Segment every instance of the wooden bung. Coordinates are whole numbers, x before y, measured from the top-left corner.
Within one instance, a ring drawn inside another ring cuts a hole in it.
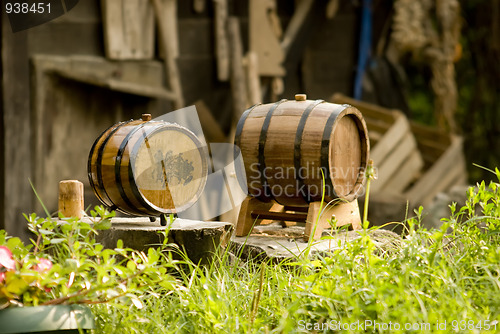
[[[77,180],[64,180],[59,182],[59,191],[58,208],[60,213],[65,217],[72,217],[81,218],[83,214],[84,210],[84,196],[83,183]]]

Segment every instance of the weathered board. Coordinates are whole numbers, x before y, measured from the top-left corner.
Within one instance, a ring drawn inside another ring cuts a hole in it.
[[[348,104],[353,105],[361,111],[366,122],[371,145],[370,158],[373,160],[378,172],[378,177],[372,184],[372,192],[401,193],[418,177],[423,166],[423,160],[420,152],[418,149],[415,137],[410,128],[410,124],[402,112],[385,108],[372,104],[356,100],[337,93],[332,96],[331,101],[335,103]]]
[[[268,12],[270,4],[269,0],[249,0],[249,28],[250,50],[257,53],[259,60],[259,74],[263,76],[281,76],[285,75],[285,70],[282,65],[285,57],[285,54],[278,39],[273,30],[268,17]]]
[[[155,33],[155,22],[153,13],[153,9],[149,1],[141,0],[101,0],[103,17],[104,38],[106,55],[109,59],[121,60],[126,59],[152,59],[154,55],[154,49],[155,43],[154,39]]]
[[[412,122],[411,128],[417,139],[419,149],[423,155],[425,163],[425,167],[420,178],[409,188],[404,193],[411,203],[425,205],[429,204],[435,196],[440,192],[445,191],[455,185],[462,185],[467,183],[467,173],[463,151],[463,138],[459,136],[447,134],[435,128]]]
[[[1,147],[0,152],[0,210],[0,227],[8,230],[10,234],[24,237],[27,241],[27,232],[23,223],[25,220],[22,214],[32,207],[33,193],[29,183],[29,179],[32,166],[32,159],[30,151],[30,106],[28,46],[28,36],[27,31],[21,31],[14,34],[5,15],[2,15],[1,53],[2,91],[1,107],[0,138]]]

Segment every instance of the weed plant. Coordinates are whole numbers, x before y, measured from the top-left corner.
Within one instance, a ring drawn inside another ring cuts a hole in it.
[[[498,180],[487,185],[483,182],[468,190],[468,200],[464,207],[458,208],[452,203],[450,217],[445,219],[440,229],[427,230],[419,225],[422,207],[406,222],[408,227],[405,238],[389,251],[380,250],[371,236],[372,228],[360,231],[360,238],[334,250],[327,256],[317,256],[312,260],[299,256],[294,263],[281,264],[246,262],[231,259],[227,251],[222,251],[208,266],[198,266],[185,258],[187,269],[180,272],[171,286],[153,286],[140,297],[143,306],[140,310],[133,305],[118,306],[111,304],[94,305],[93,310],[97,316],[98,333],[305,333],[309,332],[384,333],[500,333],[500,214],[500,171],[496,168],[495,173]]]

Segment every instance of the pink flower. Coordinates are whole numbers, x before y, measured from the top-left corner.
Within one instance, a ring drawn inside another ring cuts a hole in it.
[[[16,267],[16,263],[14,259],[12,257],[12,253],[9,248],[8,248],[4,246],[0,246],[0,267],[4,267],[9,270],[14,270]]]
[[[0,283],[2,283],[5,279],[5,273],[4,272],[0,272]]]
[[[42,272],[50,270],[52,267],[52,263],[51,261],[47,259],[42,258],[38,260],[40,261],[39,262],[36,266],[35,264],[34,270],[39,271],[37,272]]]

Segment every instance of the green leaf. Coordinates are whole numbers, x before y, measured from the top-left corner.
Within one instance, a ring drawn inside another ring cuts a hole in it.
[[[131,260],[130,259],[127,263],[127,268],[132,271],[135,271],[137,267],[135,263],[136,262],[134,262]]]
[[[160,256],[156,250],[157,249],[151,248],[148,249],[148,262],[149,264],[153,264],[157,262],[159,260]]]
[[[18,247],[24,247],[23,243],[20,238],[16,237],[13,237],[8,239],[6,244],[7,248],[11,249],[12,250]]]
[[[111,219],[109,218],[105,219],[103,219],[94,225],[94,229],[99,230],[106,230],[110,229],[112,225],[111,223]]]
[[[131,297],[131,300],[133,304],[136,308],[141,309],[143,308],[143,305],[141,301],[134,295],[129,297]]]
[[[66,239],[62,238],[52,238],[50,241],[51,244],[57,244],[62,243],[66,241]]]
[[[6,286],[6,290],[11,293],[20,296],[27,290],[29,286],[22,278],[18,276],[15,276],[10,278],[8,283]]]
[[[34,193],[42,207],[44,211],[48,218],[49,216],[50,218],[50,214],[48,210],[42,201],[40,197],[35,189],[34,185],[33,184],[29,178],[29,182]]]

